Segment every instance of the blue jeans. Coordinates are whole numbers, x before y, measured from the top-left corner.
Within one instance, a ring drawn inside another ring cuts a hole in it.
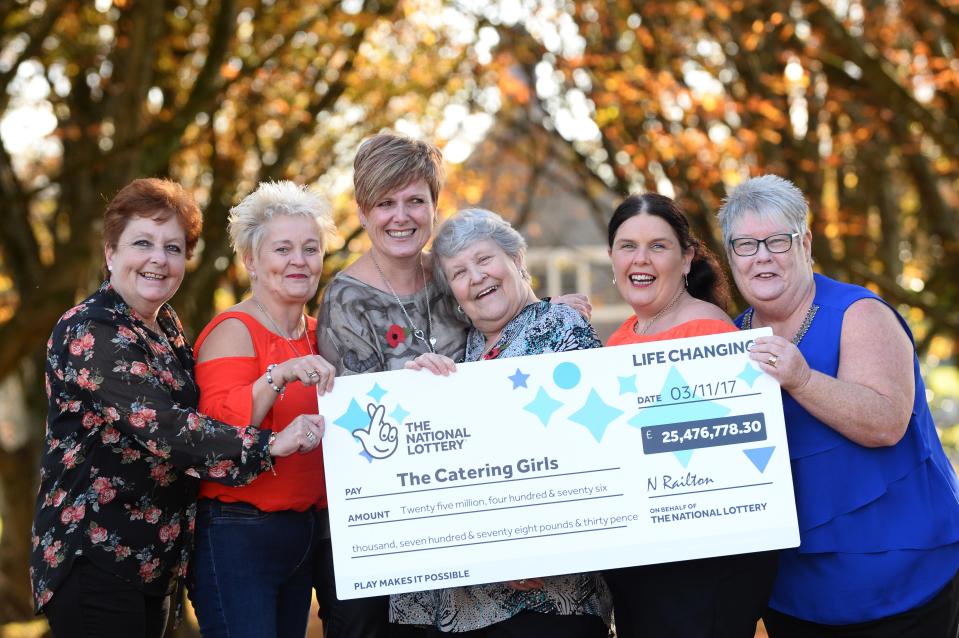
[[[196,545],[191,566],[189,594],[204,638],[281,638],[305,636],[311,601],[314,526],[316,518],[313,512],[264,512],[248,504],[200,500],[196,522]]]

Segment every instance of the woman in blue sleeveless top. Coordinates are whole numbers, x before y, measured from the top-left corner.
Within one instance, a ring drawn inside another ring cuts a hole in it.
[[[807,202],[792,182],[768,174],[742,183],[731,192],[718,213],[735,283],[751,307],[736,321],[742,328],[771,327],[774,335],[757,339],[750,357],[781,384],[801,537],[800,547],[783,551],[765,622],[770,636],[889,636],[918,638],[956,636],[959,607],[959,484],[939,441],[926,401],[912,334],[900,315],[871,291],[812,273],[811,233],[806,226]]]

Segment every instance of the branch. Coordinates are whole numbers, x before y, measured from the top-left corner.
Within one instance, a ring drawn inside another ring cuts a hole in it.
[[[892,109],[904,113],[923,126],[926,132],[937,140],[952,157],[959,157],[959,127],[956,122],[938,116],[921,105],[899,82],[886,61],[877,55],[867,52],[860,40],[851,35],[830,9],[819,0],[807,0],[803,3],[807,8],[807,17],[811,23],[824,31],[825,35],[821,40],[821,45],[825,47],[835,45],[838,54],[851,61],[863,70],[863,77],[860,84],[873,87],[877,94],[882,95]],[[824,63],[828,64],[832,63],[827,56],[820,56]]]
[[[19,67],[22,62],[35,56],[41,50],[43,41],[50,32],[53,25],[62,13],[62,9],[68,0],[49,0],[45,11],[41,15],[19,27],[19,33],[28,36],[28,44],[5,73],[0,73],[0,113],[5,112],[11,96],[7,89],[9,84],[16,75]],[[3,15],[8,15],[9,9],[4,7]]]
[[[183,106],[167,121],[146,132],[142,144],[149,150],[143,155],[141,170],[144,174],[152,174],[158,166],[165,166],[178,144],[184,130],[207,105],[213,102],[215,96],[220,94],[226,84],[220,74],[220,69],[226,56],[236,28],[237,5],[235,0],[221,0],[219,9],[213,22],[213,32],[203,66],[197,76],[189,96]]]
[[[845,264],[850,271],[866,281],[872,281],[880,288],[883,298],[895,306],[902,303],[921,309],[933,322],[935,326],[934,332],[953,335],[959,332],[959,317],[954,313],[940,307],[932,300],[927,300],[928,293],[915,293],[905,290],[900,286],[889,276],[872,272],[865,264],[849,259]]]
[[[0,143],[0,193],[6,205],[6,217],[0,225],[0,245],[4,253],[4,262],[12,275],[16,289],[21,290],[31,288],[39,281],[41,265],[38,245],[30,225],[30,200],[24,193],[20,182],[13,167],[11,158],[2,143]]]
[[[158,44],[164,25],[164,10],[162,2],[134,3],[139,10],[127,9],[117,24],[119,35],[116,41],[128,43],[123,47],[115,46],[110,56],[114,71],[109,84],[105,87],[107,96],[103,108],[104,117],[113,119],[116,132],[114,143],[119,144],[132,151],[138,150],[138,146],[130,142],[142,140],[143,122],[143,106],[154,77],[154,63],[157,57]],[[132,156],[121,163],[126,166],[128,171],[137,170]],[[114,164],[127,153],[122,153],[117,157],[111,158]]]

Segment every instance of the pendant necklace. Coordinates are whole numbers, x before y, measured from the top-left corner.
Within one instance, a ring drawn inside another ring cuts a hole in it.
[[[680,299],[685,291],[685,287],[681,287],[679,291],[673,299],[662,309],[651,318],[645,325],[641,331],[636,333],[640,335],[646,334],[652,325],[672,308]]]
[[[430,306],[429,289],[429,282],[426,281],[425,271],[420,258],[420,268],[424,283],[424,291],[428,322],[428,329],[430,337],[428,339],[422,330],[417,328],[413,322],[403,303],[378,263],[372,250],[369,253],[375,267],[379,275],[387,287],[402,311],[412,332],[413,336],[423,342],[427,347],[431,353],[435,353],[436,338],[432,336],[433,327],[432,322]]]
[[[280,329],[278,325],[265,308],[256,298],[251,296],[252,301],[264,316],[268,319],[276,334],[285,340],[293,352],[296,357],[304,356],[296,348],[291,337],[286,336],[286,333]],[[308,354],[314,354],[308,335],[307,336]],[[307,323],[304,315],[304,335],[306,332],[306,327]]]

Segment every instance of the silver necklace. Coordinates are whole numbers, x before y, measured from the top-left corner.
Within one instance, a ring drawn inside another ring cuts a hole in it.
[[[428,321],[428,329],[430,336],[428,339],[422,330],[416,327],[402,302],[378,263],[372,250],[369,254],[379,275],[386,285],[403,313],[412,332],[413,336],[423,342],[427,347],[431,353],[435,353],[436,338],[431,335],[433,330],[430,306],[429,289],[429,284],[426,279],[425,270],[420,259],[420,268],[424,283],[424,290]]]
[[[790,340],[794,345],[798,346],[801,341],[810,328],[815,316],[820,306],[814,303],[809,307],[799,328]],[[752,323],[754,311],[751,307],[743,316],[742,330],[748,330],[752,328]]]
[[[286,341],[296,357],[303,356],[294,345],[293,340],[283,332],[273,318],[255,297],[251,297],[252,301],[260,311],[269,321],[276,333]],[[309,338],[307,338],[308,351],[312,356],[313,350]],[[306,325],[306,321],[304,316],[304,326]],[[304,335],[307,328],[304,327]]]
[[[678,301],[682,296],[685,291],[685,288],[681,287],[679,291],[673,299],[668,304],[649,320],[638,334],[646,334],[650,328],[655,322],[669,311]]]

